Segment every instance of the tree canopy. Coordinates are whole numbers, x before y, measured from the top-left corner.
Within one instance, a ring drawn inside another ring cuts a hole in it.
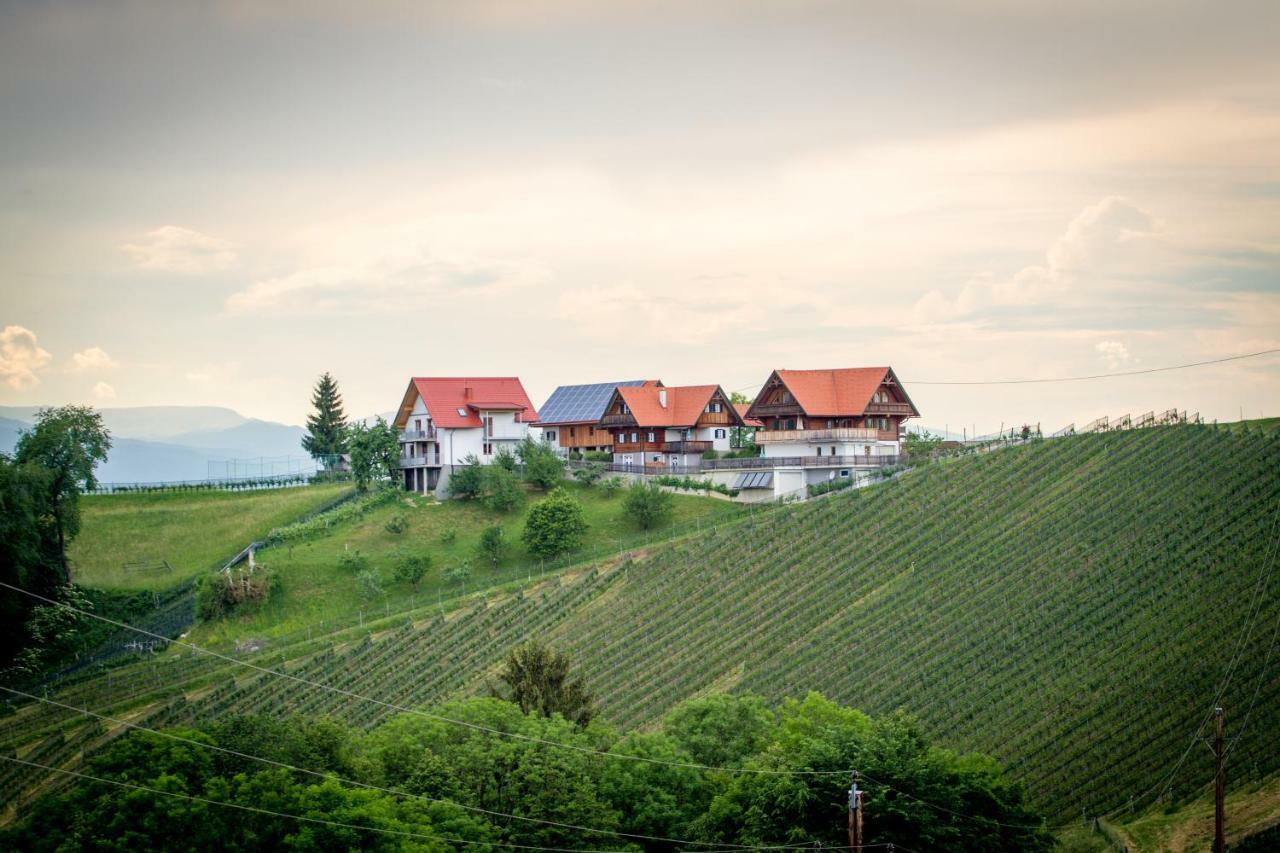
[[[325,372],[316,383],[311,400],[314,411],[306,420],[307,434],[302,437],[302,447],[317,460],[339,455],[347,451],[347,419],[336,381],[329,372]]]
[[[357,422],[346,430],[352,477],[359,491],[367,491],[373,482],[394,482],[399,470],[400,451],[398,433],[383,418],[378,417],[372,425]]]

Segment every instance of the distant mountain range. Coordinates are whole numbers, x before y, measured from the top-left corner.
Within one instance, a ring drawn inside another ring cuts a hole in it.
[[[265,473],[312,469],[311,462],[300,443],[305,431],[301,427],[247,418],[228,408],[196,406],[160,406],[99,409],[114,441],[108,460],[96,470],[101,482],[156,482],[227,477],[230,468],[245,477],[260,469]],[[0,407],[0,452],[12,452],[22,430],[30,428],[37,407]],[[229,466],[226,460],[240,460],[239,466]]]

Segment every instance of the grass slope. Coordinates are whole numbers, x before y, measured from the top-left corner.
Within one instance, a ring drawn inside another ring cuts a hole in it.
[[[1232,786],[1255,784],[1280,772],[1279,573],[1274,573],[1276,520],[1280,499],[1280,434],[1182,426],[1053,440],[925,467],[871,488],[766,512],[509,595],[472,603],[445,616],[428,607],[362,630],[271,649],[260,660],[312,680],[409,706],[481,689],[486,674],[513,643],[538,635],[572,651],[612,719],[624,725],[649,723],[684,698],[715,690],[752,690],[774,699],[814,689],[871,712],[909,710],[943,745],[992,753],[1006,763],[1035,799],[1065,821],[1082,813],[1127,815],[1131,796],[1140,811],[1152,804],[1228,674],[1222,700],[1240,740],[1232,759]],[[58,698],[80,707],[135,709],[144,725],[163,725],[235,711],[330,713],[364,725],[380,719],[387,709],[282,679],[259,675],[186,652],[68,688]],[[0,745],[71,756],[91,734],[74,713],[32,706],[0,723]],[[1195,746],[1172,780],[1174,800],[1192,800],[1211,779],[1208,751]],[[60,721],[72,727],[42,741]]]
[[[192,636],[197,643],[217,643],[236,638],[264,638],[294,632],[319,623],[354,619],[358,611],[384,613],[425,601],[433,602],[515,578],[524,578],[539,572],[539,561],[528,554],[520,538],[530,509],[546,496],[531,490],[524,507],[502,514],[471,501],[439,501],[408,494],[391,504],[377,507],[356,520],[337,524],[310,541],[260,551],[258,561],[279,573],[282,592],[263,610],[197,627]],[[620,550],[639,534],[624,514],[622,495],[607,496],[604,490],[566,482],[565,487],[581,501],[588,527],[580,554],[594,556]],[[741,515],[742,506],[706,497],[673,495],[673,517],[665,529],[684,528],[702,521],[708,525]],[[339,568],[339,558],[348,551],[360,551],[382,578],[385,596],[362,597],[352,572]],[[394,568],[401,555],[420,555],[430,558],[432,566],[415,593],[407,582],[394,581]],[[507,553],[496,566],[476,554],[482,530],[496,524],[503,528]],[[465,561],[471,563],[472,579],[463,584],[445,582],[444,570]],[[400,534],[388,531],[387,522],[401,517],[408,527]]]
[[[77,584],[108,589],[164,589],[210,569],[274,527],[286,524],[339,498],[351,487],[332,484],[242,492],[206,492],[102,495],[81,497],[82,529],[69,551]],[[171,572],[132,572],[124,570],[125,563],[162,561],[173,567]]]

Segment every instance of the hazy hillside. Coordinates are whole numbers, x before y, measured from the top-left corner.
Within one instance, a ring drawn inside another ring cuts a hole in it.
[[[300,462],[307,456],[299,444],[304,431],[301,427],[246,418],[227,408],[168,406],[107,409],[100,410],[113,437],[113,446],[107,461],[98,467],[97,475],[104,482],[148,482],[204,479],[211,476],[221,476],[225,466],[215,464],[211,470],[210,461],[292,456]],[[0,452],[11,452],[22,429],[29,428],[36,407],[0,407]]]
[[[1215,699],[1226,707],[1234,736],[1233,787],[1280,772],[1280,669],[1273,660],[1280,623],[1280,583],[1275,582],[1277,515],[1280,499],[1280,434],[1184,426],[1054,440],[929,466],[868,489],[766,512],[578,573],[514,596],[490,598],[446,619],[426,607],[410,623],[393,613],[376,634],[350,633],[346,645],[302,641],[269,649],[271,666],[287,658],[293,674],[387,701],[413,705],[483,688],[486,672],[513,644],[535,635],[571,650],[614,721],[628,726],[652,721],[683,699],[713,691],[755,691],[775,700],[814,689],[871,712],[909,711],[940,744],[995,754],[1059,818],[1147,807],[1167,792],[1184,799],[1210,783],[1209,753],[1191,740]],[[154,725],[238,711],[329,713],[367,725],[387,714],[387,708],[187,654],[183,657],[71,690],[66,699],[101,708],[177,698],[177,704],[152,706]],[[22,742],[49,712],[0,726],[0,746]],[[217,688],[199,695],[181,690],[210,682]]]

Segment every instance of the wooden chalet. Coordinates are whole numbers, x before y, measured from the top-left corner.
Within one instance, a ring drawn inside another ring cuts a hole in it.
[[[616,388],[599,422],[600,427],[612,432],[612,446],[614,463],[650,466],[694,466],[707,450],[727,451],[730,447],[730,429],[744,426],[743,418],[719,385],[665,387],[660,385]]]

